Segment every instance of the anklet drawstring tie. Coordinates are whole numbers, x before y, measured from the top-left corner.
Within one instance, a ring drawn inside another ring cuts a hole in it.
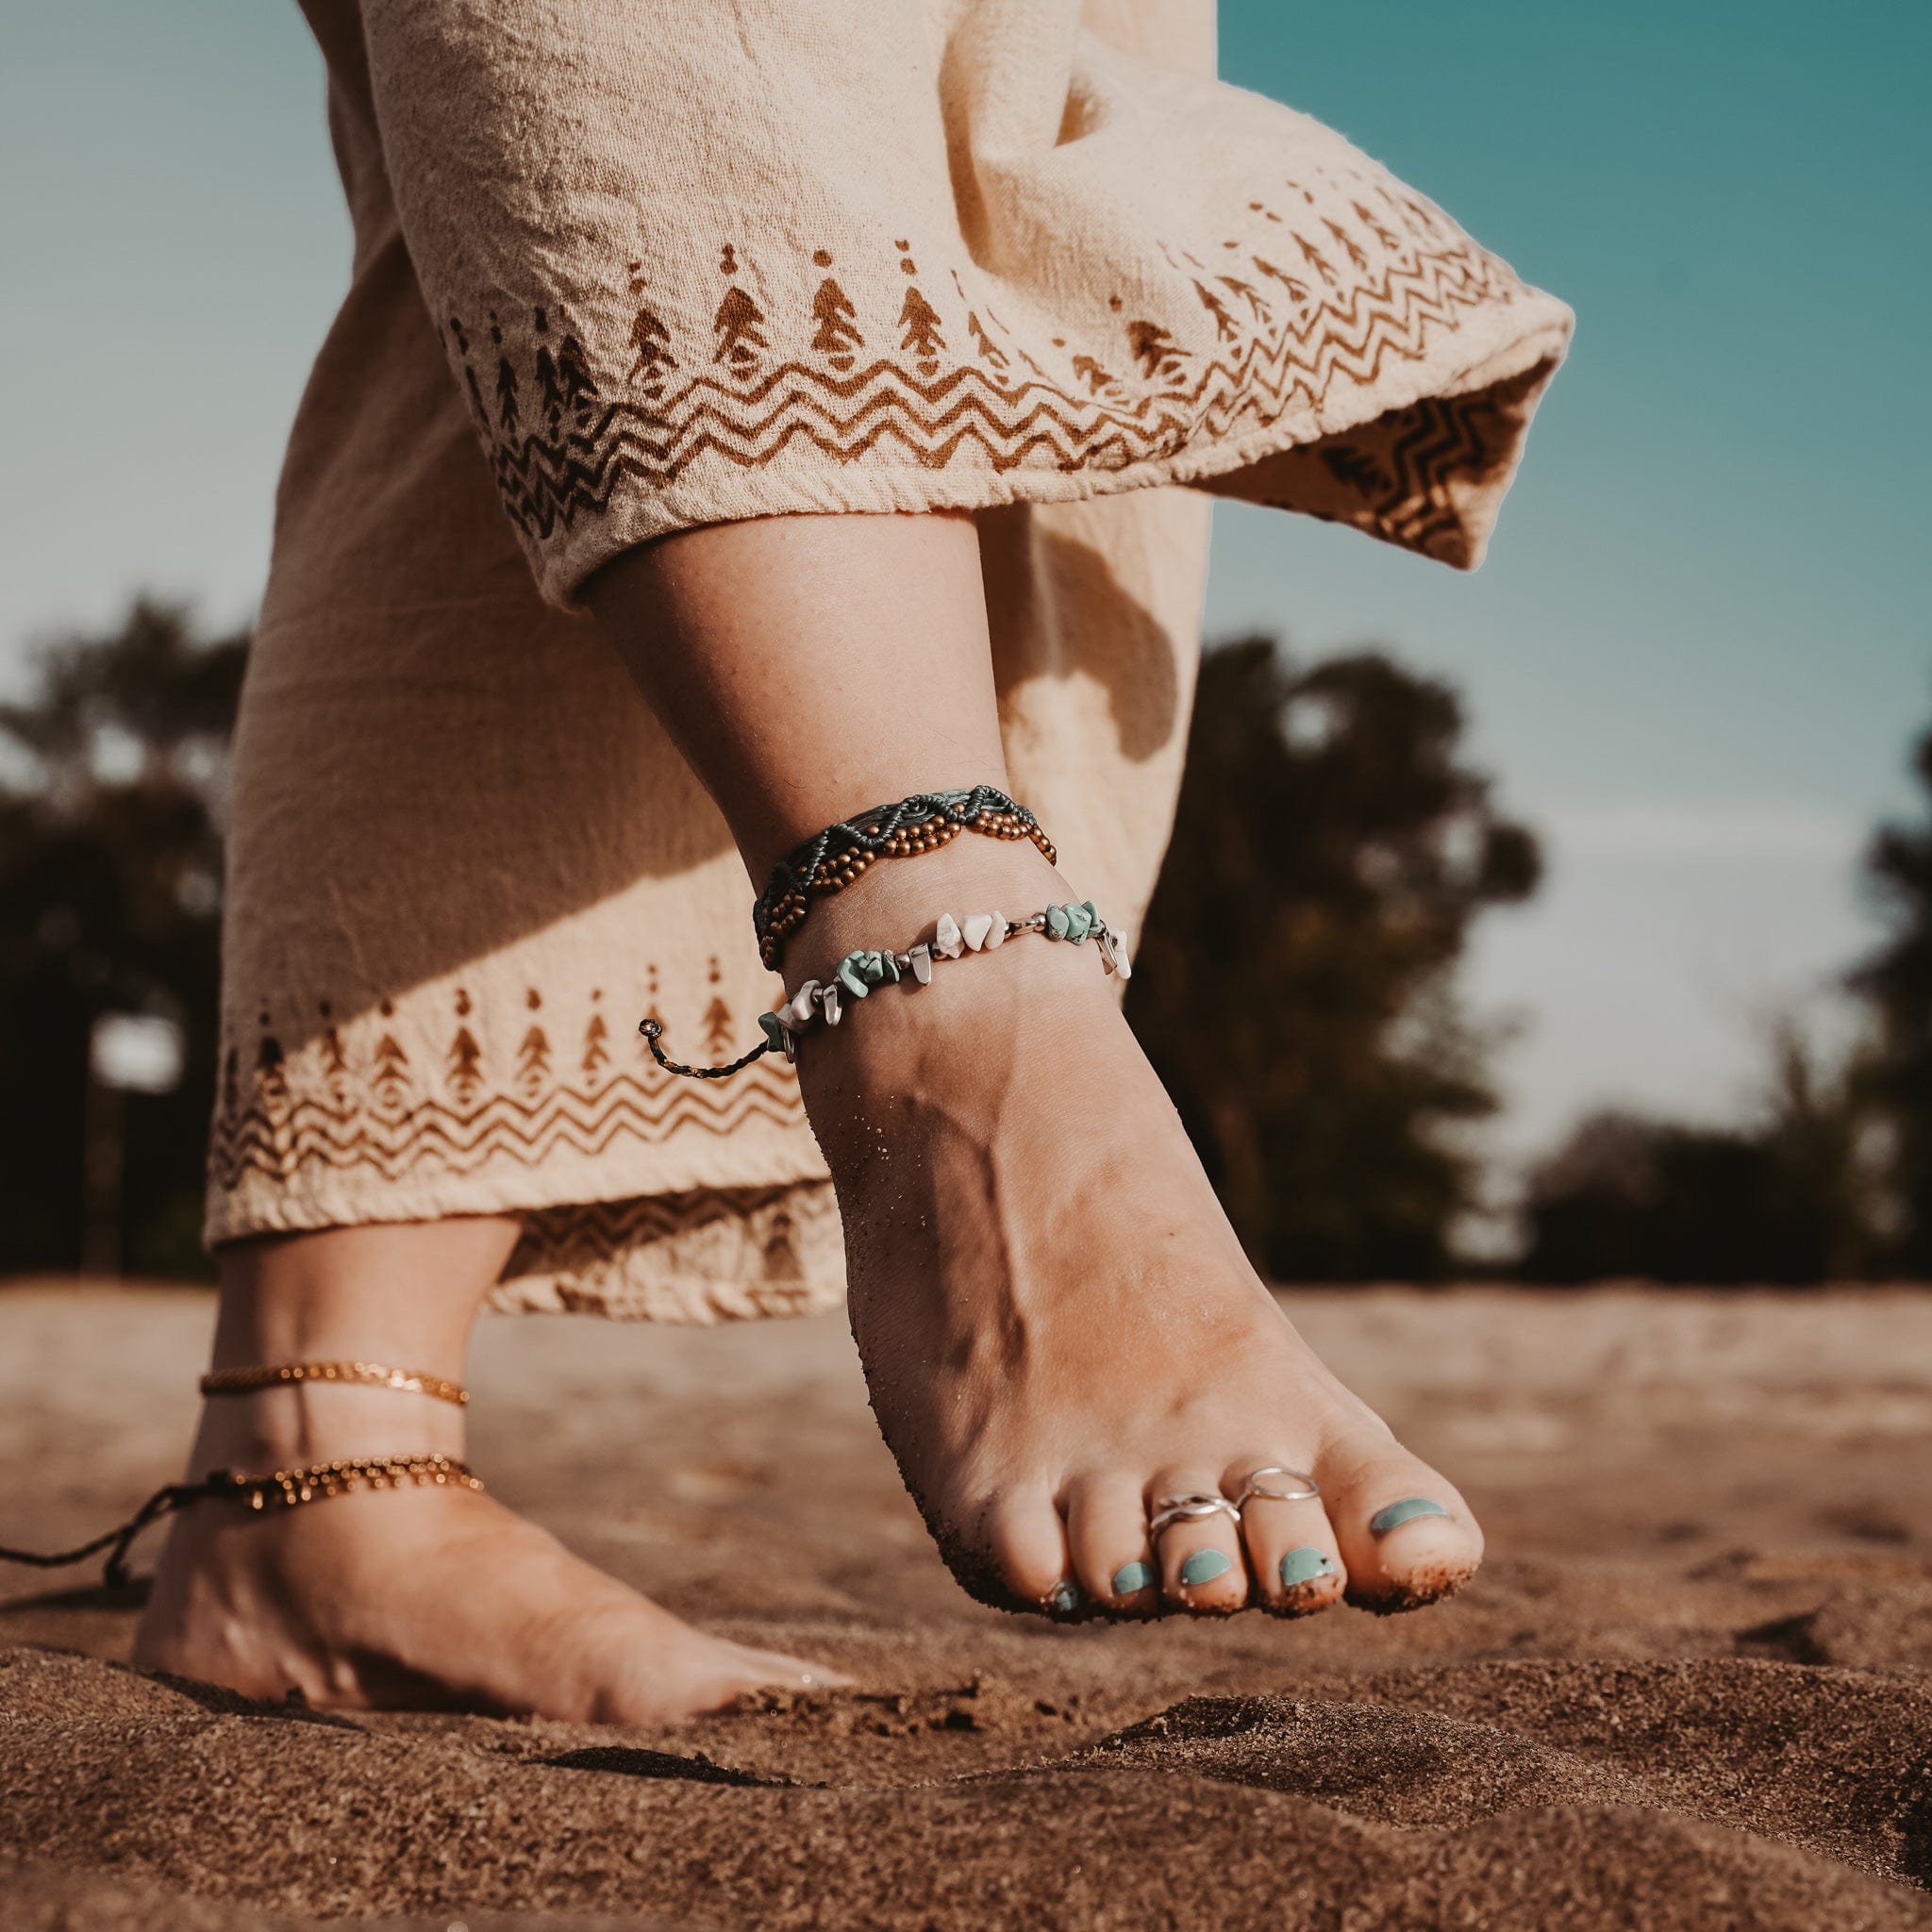
[[[124,1589],[128,1581],[127,1560],[134,1541],[149,1525],[199,1501],[217,1498],[244,1502],[257,1512],[270,1506],[291,1507],[353,1491],[366,1483],[372,1489],[402,1488],[406,1482],[482,1491],[484,1486],[464,1461],[440,1454],[424,1456],[344,1459],[250,1477],[229,1470],[215,1471],[197,1482],[166,1485],[155,1492],[126,1523],[66,1552],[38,1553],[0,1546],[0,1561],[40,1569],[64,1568],[108,1550],[102,1579],[108,1589]]]
[[[808,980],[785,1005],[758,1016],[765,1040],[731,1063],[697,1068],[670,1060],[660,1046],[664,1026],[655,1016],[644,1019],[638,1027],[655,1062],[667,1073],[686,1077],[715,1080],[731,1076],[768,1053],[782,1051],[788,1062],[795,1061],[797,1038],[818,1020],[832,1027],[841,1024],[847,1000],[864,1000],[876,986],[891,983],[923,986],[930,983],[935,963],[996,949],[1009,938],[1031,932],[1076,945],[1094,939],[1108,973],[1130,978],[1131,969],[1122,938],[1090,902],[1056,904],[1016,922],[996,911],[972,915],[960,922],[943,913],[936,924],[933,938],[900,953],[890,949],[852,951],[840,962],[829,981]]]
[[[461,1385],[425,1372],[400,1369],[365,1361],[308,1361],[292,1363],[240,1367],[211,1371],[201,1378],[198,1391],[205,1396],[248,1393],[270,1388],[309,1382],[341,1383],[382,1388],[400,1392],[420,1394],[458,1406],[468,1405],[469,1393]]]

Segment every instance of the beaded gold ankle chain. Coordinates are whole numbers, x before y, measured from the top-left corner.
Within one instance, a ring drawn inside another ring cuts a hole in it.
[[[128,1582],[127,1560],[134,1541],[152,1524],[205,1499],[242,1501],[257,1512],[271,1506],[293,1507],[351,1492],[366,1484],[372,1490],[401,1489],[406,1485],[453,1487],[481,1492],[485,1487],[463,1460],[440,1454],[340,1459],[251,1477],[227,1470],[215,1471],[197,1482],[167,1485],[156,1491],[127,1522],[69,1551],[38,1553],[0,1546],[0,1561],[38,1568],[66,1567],[107,1550],[104,1581],[109,1589],[123,1588]]]
[[[938,919],[932,938],[903,951],[859,949],[847,954],[827,981],[808,980],[781,1007],[758,1016],[764,1041],[733,1062],[704,1069],[669,1061],[660,1046],[663,1027],[654,1017],[643,1020],[639,1028],[656,1063],[674,1074],[703,1079],[725,1078],[770,1052],[782,1052],[788,1061],[795,1060],[797,1040],[816,1023],[839,1026],[849,1000],[863,1000],[878,986],[898,983],[917,988],[930,983],[936,963],[997,949],[1008,939],[1030,933],[1078,945],[1093,938],[1108,974],[1130,978],[1131,969],[1122,937],[1108,924],[1091,901],[1056,904],[1015,921],[997,911],[971,915],[961,922],[948,912]]]
[[[469,1393],[461,1385],[426,1372],[398,1369],[373,1362],[329,1360],[248,1366],[211,1371],[199,1380],[199,1392],[206,1396],[242,1394],[272,1388],[315,1382],[376,1387],[399,1392],[415,1393],[459,1406],[468,1405]]]

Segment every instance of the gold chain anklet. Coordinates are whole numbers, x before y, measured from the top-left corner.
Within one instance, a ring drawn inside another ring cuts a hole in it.
[[[242,1367],[211,1371],[201,1378],[198,1389],[204,1396],[247,1393],[274,1387],[315,1381],[375,1387],[423,1395],[459,1406],[468,1405],[469,1393],[462,1385],[425,1372],[403,1370],[363,1361],[314,1361]]]
[[[764,1041],[733,1062],[703,1069],[670,1061],[661,1049],[662,1024],[647,1017],[639,1028],[654,1059],[666,1072],[688,1077],[715,1080],[731,1075],[768,1053],[782,1052],[788,1062],[795,1060],[798,1037],[817,1020],[832,1027],[841,1024],[846,1000],[864,1000],[876,986],[896,982],[920,987],[930,983],[936,962],[996,949],[1010,938],[1032,932],[1076,945],[1094,938],[1108,974],[1130,978],[1131,969],[1122,936],[1109,926],[1091,901],[1056,904],[1018,921],[998,912],[974,914],[959,922],[947,912],[937,920],[933,938],[900,953],[888,949],[852,951],[840,962],[829,981],[808,980],[782,1007],[758,1015]]]
[[[373,1490],[400,1489],[407,1484],[458,1487],[481,1493],[485,1486],[463,1460],[439,1454],[342,1459],[249,1477],[228,1470],[214,1471],[198,1482],[167,1485],[156,1491],[127,1522],[69,1551],[42,1554],[0,1546],[0,1561],[42,1569],[66,1567],[108,1550],[102,1579],[109,1589],[123,1589],[128,1582],[127,1559],[134,1541],[151,1524],[206,1499],[244,1501],[258,1512],[271,1505],[293,1507],[351,1492],[366,1483]]]

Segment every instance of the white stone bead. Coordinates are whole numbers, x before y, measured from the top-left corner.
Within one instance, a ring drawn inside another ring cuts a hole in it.
[[[932,957],[930,947],[923,943],[910,948],[907,958],[916,984],[928,985],[932,977]]]
[[[807,980],[787,1008],[791,1024],[802,1028],[814,1018],[813,996],[820,987],[820,981]]]
[[[984,950],[991,951],[1003,944],[1008,936],[1008,923],[1003,913],[996,910],[991,916],[991,925],[984,943]]]
[[[994,915],[983,913],[970,916],[962,923],[961,931],[967,947],[975,952],[984,950],[993,925]]]
[[[931,951],[938,957],[948,959],[958,958],[963,949],[963,934],[950,912],[941,914],[937,922],[935,936],[931,943]]]
[[[837,1026],[842,1019],[839,990],[836,986],[826,985],[823,991],[822,998],[824,1020],[829,1026]]]

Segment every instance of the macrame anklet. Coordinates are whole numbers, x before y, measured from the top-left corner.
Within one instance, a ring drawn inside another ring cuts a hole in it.
[[[109,1589],[125,1588],[128,1580],[127,1561],[134,1541],[152,1524],[205,1499],[242,1501],[258,1512],[272,1505],[290,1507],[351,1492],[366,1483],[372,1490],[399,1489],[409,1483],[483,1491],[484,1486],[464,1461],[441,1454],[343,1459],[249,1477],[228,1470],[215,1471],[198,1482],[168,1485],[156,1491],[126,1523],[74,1549],[57,1553],[37,1553],[0,1546],[0,1561],[42,1569],[66,1567],[108,1550],[103,1580]]]
[[[762,963],[773,972],[780,967],[787,939],[807,918],[811,899],[842,891],[881,858],[910,856],[938,849],[967,830],[1004,840],[1030,839],[1051,865],[1057,860],[1056,849],[1031,812],[993,786],[978,786],[968,790],[912,795],[824,828],[779,862],[755,905],[753,917]]]
[[[213,1370],[201,1378],[198,1391],[205,1396],[242,1394],[275,1387],[313,1382],[341,1383],[381,1388],[400,1392],[420,1394],[459,1406],[468,1405],[469,1393],[461,1385],[425,1372],[391,1368],[386,1365],[360,1361],[312,1361]]]
[[[1108,973],[1131,977],[1131,969],[1122,939],[1090,902],[1055,904],[1015,922],[997,912],[975,914],[958,922],[948,912],[937,921],[933,939],[898,953],[889,949],[851,951],[839,964],[829,981],[808,980],[784,1006],[758,1016],[765,1041],[733,1062],[703,1069],[670,1061],[661,1049],[662,1023],[646,1018],[639,1028],[655,1061],[667,1072],[688,1077],[713,1079],[727,1077],[768,1053],[782,1051],[788,1061],[795,1060],[797,1038],[818,1019],[832,1027],[841,1024],[846,1000],[864,1000],[876,986],[898,982],[919,987],[930,983],[935,962],[996,949],[1009,938],[1032,932],[1077,945],[1095,939]]]

